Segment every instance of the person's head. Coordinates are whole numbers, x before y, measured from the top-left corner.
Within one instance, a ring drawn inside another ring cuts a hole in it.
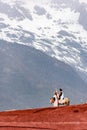
[[[53,93],[56,95],[58,94],[57,90]]]
[[[63,91],[61,88],[58,90]]]

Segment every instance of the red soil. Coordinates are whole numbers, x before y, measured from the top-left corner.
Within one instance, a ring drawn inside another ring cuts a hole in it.
[[[0,130],[87,130],[87,104],[84,104],[80,105],[65,106],[57,107],[41,108],[25,110],[20,110],[8,111],[0,112]]]

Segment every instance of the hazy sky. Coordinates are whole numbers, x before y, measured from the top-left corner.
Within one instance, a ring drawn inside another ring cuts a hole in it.
[[[87,3],[87,0],[78,0],[81,2]],[[7,2],[12,1],[18,1],[16,0],[4,0],[5,1],[9,1]],[[24,0],[21,0],[21,1],[25,1]],[[40,0],[35,0],[38,1],[40,1]],[[34,0],[32,0],[32,1],[36,1]],[[27,1],[29,0],[25,0],[26,1]],[[45,0],[41,0],[42,1],[43,1]],[[2,1],[3,1],[3,0],[2,0]]]

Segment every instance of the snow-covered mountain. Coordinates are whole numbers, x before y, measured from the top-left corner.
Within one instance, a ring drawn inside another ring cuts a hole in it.
[[[54,57],[59,60],[69,64],[70,65],[83,75],[84,78],[87,77],[87,26],[87,4],[81,1],[75,0],[61,0],[63,1],[57,0],[24,0],[26,1],[20,0],[1,0],[0,3],[0,38],[13,43],[14,42],[21,44],[28,45],[26,46],[31,46],[42,51],[48,55]]]
[[[41,105],[47,105],[49,99],[47,100],[48,96],[52,90],[58,86],[62,86],[65,90],[67,94],[71,97],[73,103],[81,102],[80,101],[81,98],[86,101],[87,97],[86,95],[87,75],[87,16],[87,2],[83,0],[24,0],[0,0],[0,78],[0,96],[2,107],[3,109],[10,108],[21,108],[26,107],[29,105],[27,101],[30,100],[30,106],[34,106],[39,104],[37,104],[39,97],[41,97]],[[31,98],[35,98],[35,102],[31,102]],[[44,98],[44,93],[46,95]],[[8,94],[6,95],[2,93]],[[37,94],[36,96],[35,91]]]

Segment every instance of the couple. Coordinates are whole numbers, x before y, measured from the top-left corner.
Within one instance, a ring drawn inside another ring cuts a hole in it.
[[[53,106],[58,106],[59,100],[62,101],[64,98],[64,93],[62,89],[60,87],[59,92],[59,94],[57,90],[54,92],[54,97],[53,95],[54,101]]]

